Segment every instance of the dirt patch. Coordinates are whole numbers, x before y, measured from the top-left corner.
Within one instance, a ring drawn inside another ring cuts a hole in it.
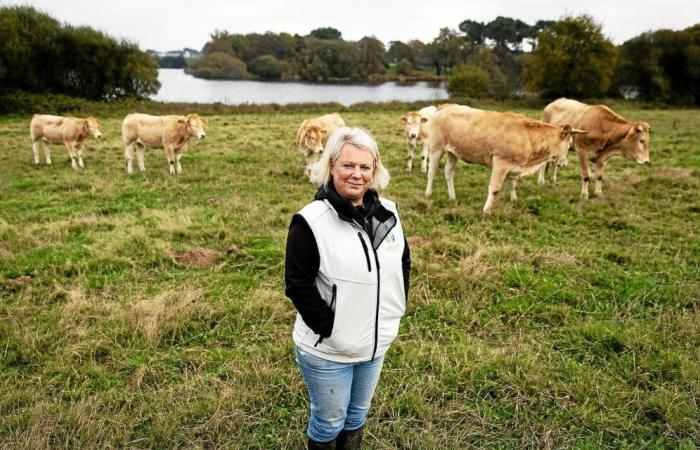
[[[172,253],[169,255],[173,260],[177,264],[202,268],[207,268],[213,266],[217,257],[224,255],[224,252],[218,250],[203,248],[196,248],[183,252]]]
[[[422,237],[418,236],[411,236],[406,238],[408,243],[411,247],[421,247],[426,245],[430,243],[428,240]]]

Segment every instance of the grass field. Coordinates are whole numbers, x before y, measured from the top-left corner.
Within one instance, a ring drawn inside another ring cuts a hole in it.
[[[319,112],[282,112],[209,115],[208,138],[192,144],[183,158],[183,174],[170,177],[163,149],[146,151],[146,173],[126,177],[120,140],[120,115],[102,116],[104,140],[89,141],[84,170],[72,171],[65,149],[54,145],[52,166],[33,166],[27,116],[0,117],[0,448],[188,448],[295,449],[303,446],[308,407],[306,391],[294,361],[291,334],[295,311],[284,295],[283,265],[286,230],[292,214],[312,199],[315,188],[304,179],[300,156],[291,143],[301,120]],[[481,216],[490,171],[460,163],[455,174],[456,202],[448,201],[443,176],[437,178],[432,199],[424,198],[425,181],[419,170],[405,174],[405,146],[398,118],[405,110],[342,111],[347,124],[365,127],[374,134],[393,179],[383,195],[398,201],[407,236],[413,237],[413,270],[409,303],[398,338],[390,350],[368,420],[366,448],[388,449],[543,448],[697,448],[700,444],[700,111],[636,109],[623,105],[615,108],[624,116],[651,123],[651,168],[616,157],[608,166],[603,197],[581,202],[577,164],[561,170],[558,186],[537,187],[535,176],[522,181],[514,204],[502,195],[489,219]],[[216,251],[213,265],[199,268],[187,252],[203,252]],[[539,110],[518,110],[536,118]]]

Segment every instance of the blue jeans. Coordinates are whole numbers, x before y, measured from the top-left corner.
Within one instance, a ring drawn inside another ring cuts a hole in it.
[[[323,359],[297,348],[297,362],[309,392],[311,407],[311,411],[307,434],[313,441],[326,442],[334,440],[342,430],[354,430],[363,426],[380,375],[384,357],[376,357],[373,362],[368,361],[356,363],[339,363]]]

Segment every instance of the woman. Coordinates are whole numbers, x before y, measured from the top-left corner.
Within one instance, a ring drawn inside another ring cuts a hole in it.
[[[378,196],[376,189],[386,187],[390,176],[380,161],[376,142],[362,129],[342,127],[332,134],[319,161],[311,167],[311,180],[320,186],[314,200],[293,216],[288,234],[285,269],[286,294],[293,302],[298,312],[293,332],[298,364],[310,396],[311,412],[307,431],[309,449],[360,449],[362,440],[362,429],[381,370],[385,354],[398,332],[400,318],[405,312],[410,270],[410,255],[395,204]]]

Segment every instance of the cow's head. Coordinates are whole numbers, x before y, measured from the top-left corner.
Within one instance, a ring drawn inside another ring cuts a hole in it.
[[[206,133],[204,129],[204,125],[209,124],[207,120],[198,116],[196,113],[186,115],[184,120],[187,130],[189,136],[195,137],[199,139],[202,139],[206,137]]]
[[[400,122],[405,125],[405,129],[406,137],[410,145],[416,145],[417,141],[420,136],[421,132],[421,125],[427,123],[429,119],[417,112],[411,112],[406,115],[400,117]]]
[[[92,117],[89,117],[83,121],[83,130],[86,135],[92,136],[96,138],[101,138],[102,134],[99,128],[101,126],[100,122],[96,119]]]
[[[568,165],[568,153],[573,146],[573,140],[575,135],[588,133],[584,130],[572,128],[570,124],[563,124],[559,126],[559,137],[556,150],[551,154],[553,155],[552,162],[556,163],[558,167],[564,167]]]
[[[644,122],[637,122],[632,124],[632,125],[624,139],[621,146],[624,154],[626,158],[633,160],[639,164],[646,164],[650,162],[649,153],[649,133],[650,127],[648,123]]]
[[[307,155],[316,154],[322,154],[324,147],[324,143],[327,139],[327,131],[315,125],[305,125],[301,139],[301,145]]]

